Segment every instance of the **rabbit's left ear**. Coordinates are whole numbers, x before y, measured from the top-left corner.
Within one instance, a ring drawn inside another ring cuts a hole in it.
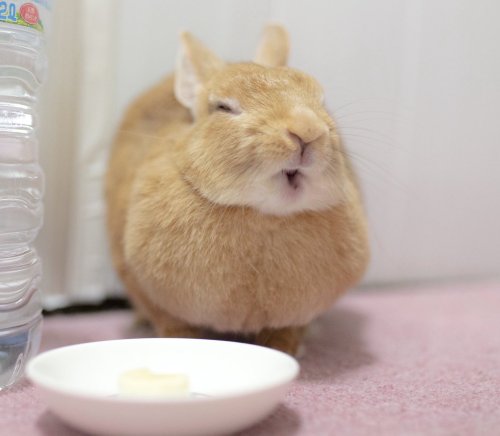
[[[260,42],[258,46],[254,62],[265,66],[274,67],[283,66],[287,64],[289,52],[289,39],[287,31],[281,25],[267,25],[264,29]]]
[[[196,99],[200,89],[213,73],[219,69],[225,64],[221,60],[198,40],[188,32],[183,32],[180,36],[180,45],[175,72],[174,89],[175,96],[178,101],[193,112],[196,104]]]

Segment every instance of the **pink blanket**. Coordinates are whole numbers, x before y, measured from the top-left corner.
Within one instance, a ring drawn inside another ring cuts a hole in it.
[[[273,415],[255,427],[243,432],[240,436],[299,435],[303,436],[348,435],[496,436],[500,434],[500,283],[484,283],[438,286],[414,289],[354,292],[344,297],[331,311],[316,322],[309,332],[304,355],[300,360],[302,372],[283,404]],[[36,389],[25,381],[16,387],[0,395],[0,436],[74,436],[82,434],[65,426],[46,409]],[[51,317],[45,320],[43,350],[81,342],[129,337],[131,313],[120,312]]]

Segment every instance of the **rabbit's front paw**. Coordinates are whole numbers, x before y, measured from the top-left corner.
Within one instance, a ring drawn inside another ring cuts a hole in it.
[[[301,326],[297,327],[289,327],[277,329],[265,329],[258,333],[255,338],[255,344],[264,346],[282,351],[291,355],[296,356],[302,341],[305,330],[305,326]]]

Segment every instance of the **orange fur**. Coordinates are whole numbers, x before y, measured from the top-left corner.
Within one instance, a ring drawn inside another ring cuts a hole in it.
[[[212,54],[205,49],[202,62],[218,66],[197,85],[194,101],[189,93],[182,100],[187,108],[178,103],[174,94],[174,78],[170,77],[134,102],[128,110],[114,145],[107,175],[108,226],[114,263],[135,306],[156,328],[159,334],[198,337],[210,332],[237,333],[253,338],[259,343],[295,352],[302,327],[328,308],[340,294],[359,280],[366,267],[369,255],[365,218],[355,177],[336,132],[334,123],[321,104],[321,87],[311,77],[287,67],[266,67],[251,63],[226,65],[211,58]],[[296,193],[281,170],[300,155],[298,138],[303,139],[311,153],[313,165],[297,178],[300,186]],[[216,111],[213,104],[220,99],[239,102],[238,115]],[[186,48],[194,73],[204,66],[196,63],[202,46],[196,41],[196,50],[191,51]],[[183,72],[177,71],[176,81]]]

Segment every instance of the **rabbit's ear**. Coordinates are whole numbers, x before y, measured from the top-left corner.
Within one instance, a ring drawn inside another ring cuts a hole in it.
[[[174,91],[176,99],[184,106],[194,111],[198,91],[214,72],[223,66],[223,62],[197,39],[188,32],[182,32],[180,36],[180,44],[175,73],[175,78]]]
[[[267,25],[264,29],[260,42],[258,46],[255,58],[255,63],[271,67],[283,66],[287,64],[289,49],[289,39],[287,31],[281,25]]]

